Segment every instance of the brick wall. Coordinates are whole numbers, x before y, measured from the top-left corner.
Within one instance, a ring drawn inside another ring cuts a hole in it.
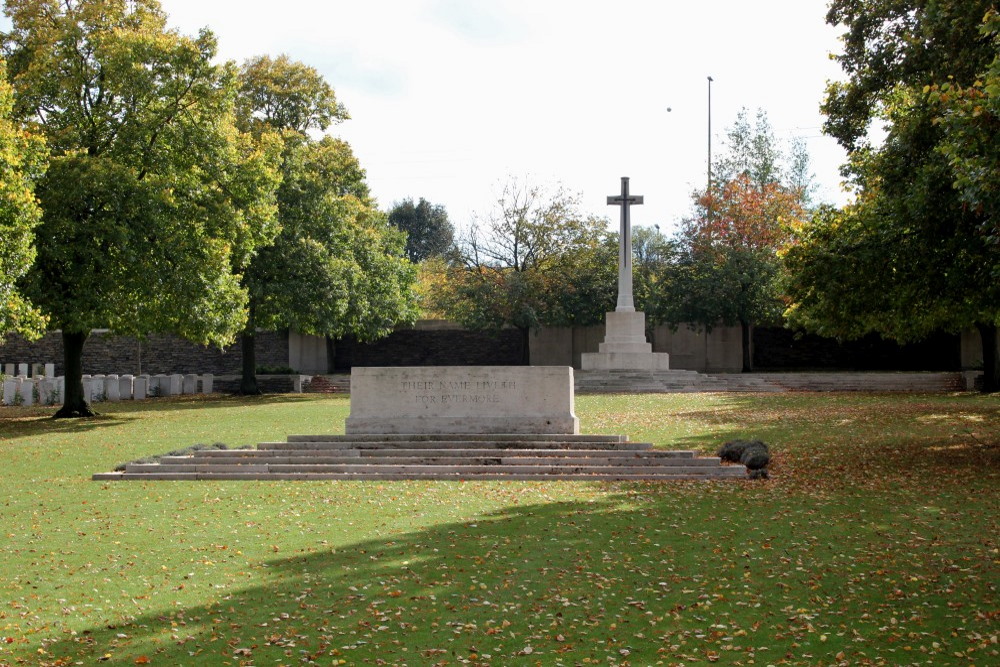
[[[83,364],[85,374],[138,374],[141,366],[141,373],[193,373],[232,374],[241,372],[241,347],[238,341],[223,351],[213,347],[199,345],[171,335],[152,335],[142,341],[126,336],[117,336],[105,331],[94,331],[84,345]],[[60,332],[49,333],[38,341],[29,342],[15,335],[8,336],[4,343],[0,343],[0,370],[5,363],[55,363],[57,376],[64,372],[62,339]],[[258,366],[288,366],[288,337],[286,332],[258,332],[256,346],[256,358]]]
[[[348,339],[338,341],[335,345],[335,370],[343,371],[355,366],[363,367],[372,366],[495,365],[520,365],[522,344],[520,333],[513,329],[505,329],[495,333],[454,329],[436,329],[432,330],[399,330],[382,340],[372,343],[361,343]]]

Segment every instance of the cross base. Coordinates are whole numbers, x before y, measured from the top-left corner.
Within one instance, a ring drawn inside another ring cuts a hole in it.
[[[645,370],[652,371],[669,370],[669,354],[652,352],[652,346],[645,338],[645,314],[640,311],[617,311],[606,313],[606,330],[605,341],[599,345],[599,352],[581,354],[581,370]]]

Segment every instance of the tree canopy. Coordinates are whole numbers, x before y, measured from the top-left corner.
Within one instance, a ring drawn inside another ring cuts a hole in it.
[[[948,2],[865,0],[834,0],[827,22],[845,25],[844,52],[836,57],[848,78],[830,85],[823,108],[827,116],[825,129],[849,151],[844,172],[857,193],[854,202],[840,211],[825,210],[803,231],[801,242],[788,250],[790,320],[819,333],[852,337],[873,331],[907,342],[941,329],[956,331],[975,326],[981,332],[988,387],[997,387],[996,339],[1000,313],[1000,252],[996,230],[997,155],[1000,148],[996,110],[996,7],[992,0],[956,0]],[[887,130],[884,139],[873,139],[870,130],[877,123]]]
[[[282,183],[278,191],[275,222],[279,230],[273,244],[261,248],[245,269],[243,279],[249,293],[249,315],[241,339],[243,366],[241,391],[256,394],[255,332],[259,328],[273,330],[289,327],[303,333],[337,338],[350,335],[365,341],[388,335],[397,323],[414,320],[416,307],[411,288],[416,273],[403,256],[404,234],[388,225],[370,195],[363,169],[347,143],[329,136],[313,139],[306,130],[324,128],[347,117],[332,88],[315,69],[282,56],[277,59],[261,57],[249,60],[241,70],[241,87],[237,105],[240,127],[258,136],[280,131],[283,148]]]
[[[407,233],[406,251],[410,261],[416,263],[433,256],[441,256],[453,248],[454,242],[454,228],[449,220],[445,208],[441,205],[433,205],[421,197],[416,205],[411,198],[396,203],[389,211],[389,223]]]
[[[0,59],[0,341],[6,333],[15,332],[28,335],[38,332],[45,325],[42,316],[23,296],[17,286],[18,280],[27,273],[35,257],[34,230],[41,218],[41,210],[34,195],[35,184],[44,171],[46,150],[41,137],[26,131],[10,118],[13,107],[13,92],[4,75],[6,69],[4,62]]]
[[[170,331],[201,343],[227,344],[244,325],[247,295],[232,269],[245,265],[256,249],[275,235],[274,202],[281,145],[268,135],[255,138],[238,133],[233,123],[237,78],[234,66],[214,64],[216,41],[208,30],[190,38],[166,28],[166,17],[155,0],[137,0],[127,3],[110,0],[18,0],[5,3],[13,27],[2,39],[15,95],[14,116],[28,123],[47,139],[51,163],[37,190],[44,216],[37,233],[37,259],[26,279],[26,293],[49,317],[50,326],[62,329],[66,361],[66,401],[57,416],[91,415],[82,392],[82,348],[91,329],[99,326],[141,336],[156,331]]]

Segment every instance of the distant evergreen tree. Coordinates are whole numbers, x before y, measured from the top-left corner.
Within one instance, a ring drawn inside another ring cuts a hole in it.
[[[407,233],[406,252],[411,262],[417,263],[429,257],[443,255],[454,246],[454,229],[443,206],[433,205],[421,197],[416,205],[411,198],[396,203],[389,213],[389,223]]]

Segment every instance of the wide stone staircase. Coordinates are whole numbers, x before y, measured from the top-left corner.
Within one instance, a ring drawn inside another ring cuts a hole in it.
[[[582,371],[578,370],[574,372],[575,388],[578,393],[684,393],[707,392],[780,392],[786,389],[762,376],[737,374],[715,375],[686,370],[652,371]]]
[[[967,390],[966,385],[961,373],[953,372],[814,372],[728,373],[709,374],[683,370],[655,371],[587,371],[575,370],[574,375],[576,393],[652,393],[741,392],[831,391],[914,392],[940,393]]]
[[[630,442],[626,436],[576,435],[293,435],[285,442],[260,443],[256,449],[232,450],[200,450],[184,456],[164,456],[154,463],[128,463],[123,471],[94,474],[94,481],[128,480],[572,480],[595,481],[628,480],[693,480],[746,478],[747,472],[743,465],[723,465],[718,457],[699,457],[695,452],[655,450],[650,443]]]

